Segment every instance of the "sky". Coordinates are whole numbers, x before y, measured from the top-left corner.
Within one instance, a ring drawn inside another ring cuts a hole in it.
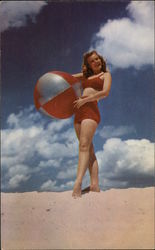
[[[78,144],[73,125],[73,117],[66,119],[52,119],[38,112],[34,106],[33,93],[37,80],[44,74],[53,70],[63,71],[72,74],[80,72],[82,63],[83,53],[94,49],[105,58],[112,76],[112,87],[109,95],[106,99],[98,101],[101,117],[101,121],[96,131],[93,142],[99,165],[99,178],[101,190],[113,188],[145,187],[154,186],[154,98],[154,1],[67,1],[1,1],[0,8],[1,54],[1,102],[2,106],[1,113],[2,118],[1,125],[1,188],[2,192],[53,191],[63,191],[72,189],[75,181],[78,161]],[[89,186],[89,174],[88,171],[83,181],[83,187]]]

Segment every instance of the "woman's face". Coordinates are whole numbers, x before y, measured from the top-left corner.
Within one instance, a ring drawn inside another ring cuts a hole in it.
[[[94,74],[96,74],[100,73],[102,68],[102,64],[101,60],[97,54],[95,53],[93,53],[89,58],[88,56],[88,60],[87,58],[88,63]]]

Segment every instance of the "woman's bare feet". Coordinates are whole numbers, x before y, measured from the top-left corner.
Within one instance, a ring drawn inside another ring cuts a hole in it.
[[[98,185],[91,185],[87,187],[82,190],[82,194],[89,193],[90,191],[95,192],[100,192],[100,189]]]
[[[76,181],[74,185],[73,192],[72,194],[73,198],[77,198],[81,197],[81,183],[77,181]]]
[[[99,185],[90,185],[90,191],[95,192],[100,192],[100,190]]]

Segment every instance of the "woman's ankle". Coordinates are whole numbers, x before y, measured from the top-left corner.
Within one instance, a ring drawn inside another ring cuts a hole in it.
[[[93,186],[99,186],[99,180],[98,179],[94,180],[95,179],[91,180],[90,181],[90,185]]]
[[[74,186],[72,196],[75,198],[81,197],[81,181],[80,183],[77,179],[74,184]]]
[[[93,188],[99,188],[99,183],[98,182],[94,182],[90,184],[90,187]]]
[[[82,180],[80,179],[76,179],[75,182],[76,185],[82,186]]]

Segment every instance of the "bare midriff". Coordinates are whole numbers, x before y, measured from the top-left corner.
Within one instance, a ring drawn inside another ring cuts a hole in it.
[[[89,87],[87,89],[86,87],[83,91],[82,97],[83,96],[89,96],[98,92],[98,91],[93,88]]]

